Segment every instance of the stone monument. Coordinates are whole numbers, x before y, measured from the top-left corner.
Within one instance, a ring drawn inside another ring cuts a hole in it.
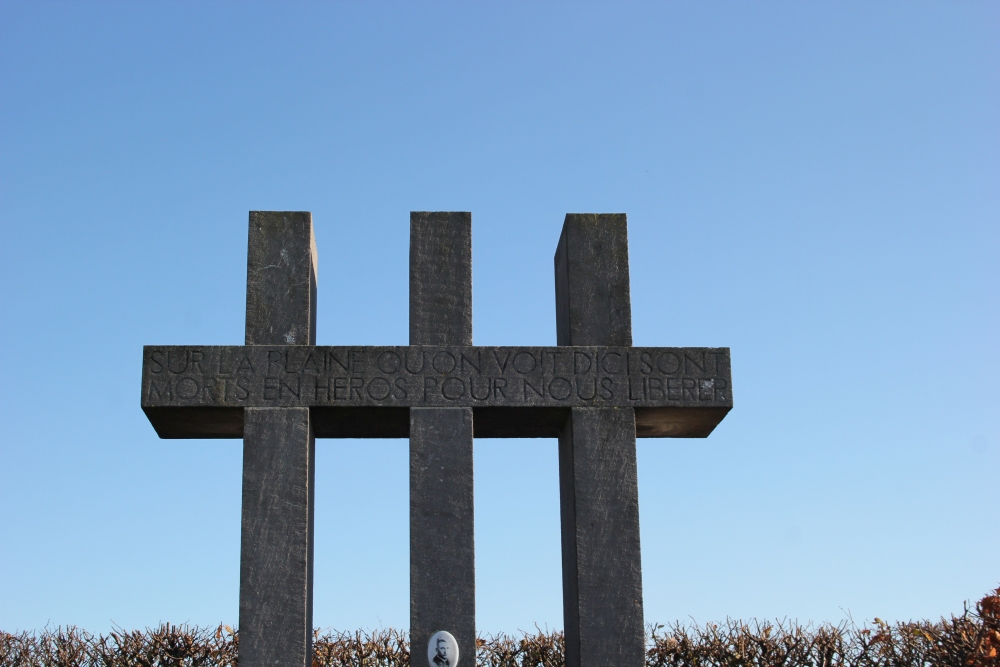
[[[239,621],[241,667],[311,666],[315,438],[410,438],[410,638],[414,666],[443,655],[475,667],[475,616],[473,438],[558,437],[566,658],[569,667],[641,667],[644,650],[635,437],[706,437],[733,407],[729,348],[632,347],[626,216],[622,214],[567,214],[555,256],[557,347],[485,347],[472,345],[470,212],[411,212],[409,346],[316,346],[317,255],[309,212],[250,212],[245,346],[146,346],[143,351],[142,408],[161,438],[240,438],[244,439]]]

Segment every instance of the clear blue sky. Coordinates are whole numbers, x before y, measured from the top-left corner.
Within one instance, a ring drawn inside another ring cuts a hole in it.
[[[237,622],[241,451],[240,441],[159,441],[138,406],[142,344],[239,344],[243,341],[248,210],[312,210],[319,251],[319,344],[403,344],[407,340],[408,211],[468,210],[473,212],[474,341],[481,344],[555,344],[553,255],[565,212],[627,212],[629,219],[635,344],[731,346],[736,407],[708,440],[639,440],[638,451],[646,620],[785,617],[808,621],[937,618],[1000,584],[1000,532],[996,528],[1000,461],[1000,5],[993,3],[167,3],[0,3],[0,628],[8,631],[71,623],[94,630],[171,623]],[[315,624],[342,629],[408,625],[407,442],[322,440],[317,445]],[[476,442],[478,626],[486,632],[562,626],[556,442],[488,440]]]

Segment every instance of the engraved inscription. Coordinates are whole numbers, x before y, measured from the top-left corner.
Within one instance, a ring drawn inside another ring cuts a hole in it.
[[[527,347],[417,346],[379,347],[264,346],[148,346],[144,350],[142,403],[147,407],[385,406],[390,407],[436,406],[561,407],[606,406],[651,407],[731,407],[732,399],[728,348]]]

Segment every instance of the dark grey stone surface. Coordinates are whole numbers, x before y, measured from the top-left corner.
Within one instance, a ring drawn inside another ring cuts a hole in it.
[[[412,664],[425,666],[427,642],[434,633],[444,630],[455,636],[464,662],[473,658],[475,642],[475,570],[473,484],[472,412],[471,408],[411,408],[410,413],[410,550],[410,623]]]
[[[241,667],[311,666],[315,442],[307,407],[252,407],[244,410],[243,431],[244,443],[239,622]],[[251,212],[249,230],[246,336],[247,344],[278,345],[315,345],[316,254],[310,213],[296,212]]]
[[[447,631],[454,635],[466,660],[475,655],[475,577],[473,463],[473,414],[469,407],[411,408],[410,413],[410,617],[411,664],[422,666],[428,639],[437,631]],[[472,345],[471,213],[460,212],[412,212],[410,230],[410,345],[467,346]],[[438,357],[438,369],[462,368],[460,352],[458,357]],[[427,383],[422,382],[416,395],[420,396]],[[445,378],[440,375],[434,380],[444,386]],[[435,358],[427,359],[433,370]],[[406,356],[401,358],[404,373]]]
[[[165,438],[244,438],[244,462],[240,604],[240,666],[311,665],[314,437],[409,437],[411,470],[411,640],[417,665],[432,634],[444,630],[456,636],[465,662],[475,660],[475,614],[473,437],[559,437],[565,630],[568,666],[639,666],[644,662],[635,437],[706,437],[733,406],[729,348],[632,348],[626,219],[624,215],[567,215],[555,258],[558,347],[472,347],[470,213],[411,213],[410,346],[316,347],[316,252],[309,212],[250,212],[246,346],[146,346],[143,353],[142,407],[159,435]]]
[[[557,310],[557,344],[583,346],[591,345],[632,346],[630,290],[626,214],[567,214],[555,257],[556,306]]]
[[[559,440],[559,460],[563,566],[564,623],[567,667],[641,667],[644,663],[644,639],[635,442],[636,429],[634,407],[603,408],[573,407]],[[555,258],[558,343],[562,345],[632,345],[626,216],[622,214],[567,214]]]
[[[314,345],[316,338],[316,271],[317,255],[312,226],[311,212],[285,212],[251,211],[249,225],[246,321],[246,345]]]
[[[313,514],[315,449],[308,408],[248,408],[245,412],[243,472],[239,623],[240,636],[239,655],[240,665],[258,666],[289,665],[308,667],[311,663],[313,551]]]
[[[471,212],[410,212],[410,286],[409,335],[411,345],[472,345]]]
[[[729,351],[725,348],[523,347],[424,346],[398,347],[237,346],[149,346],[144,350],[143,407],[162,437],[240,437],[240,415],[226,417],[220,410],[238,411],[246,407],[311,407],[316,437],[407,437],[409,420],[403,409],[410,407],[473,407],[476,437],[558,437],[568,407],[637,407],[636,428],[639,437],[705,437],[732,405]]]

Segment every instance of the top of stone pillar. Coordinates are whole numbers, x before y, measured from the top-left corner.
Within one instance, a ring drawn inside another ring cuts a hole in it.
[[[411,212],[410,227],[410,276],[409,337],[411,345],[472,345],[471,212]]]
[[[246,322],[246,345],[314,345],[316,341],[316,323],[317,255],[310,212],[288,212],[250,211],[249,225]]]
[[[632,346],[632,339],[627,229],[626,214],[567,214],[555,257],[557,326],[557,345],[607,345]]]

